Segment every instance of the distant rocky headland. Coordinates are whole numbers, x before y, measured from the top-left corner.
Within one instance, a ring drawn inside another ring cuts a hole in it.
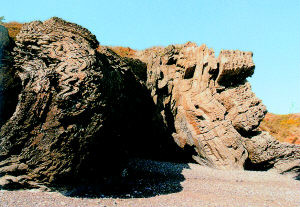
[[[267,112],[266,108],[251,90],[250,84],[246,79],[254,73],[255,66],[252,60],[252,53],[235,50],[222,50],[217,58],[213,50],[204,45],[199,46],[190,42],[185,44],[151,48],[133,52],[129,49],[124,56],[118,55],[111,47],[100,46],[95,36],[80,26],[55,17],[43,22],[37,21],[24,24],[15,39],[9,37],[6,29],[0,25],[0,128],[0,188],[8,189],[25,188],[36,188],[42,185],[50,186],[78,183],[102,183],[112,176],[121,178],[124,173],[124,167],[130,158],[141,158],[187,162],[193,160],[199,164],[220,169],[270,170],[283,174],[288,174],[299,180],[300,172],[300,145],[279,142],[259,127]]]

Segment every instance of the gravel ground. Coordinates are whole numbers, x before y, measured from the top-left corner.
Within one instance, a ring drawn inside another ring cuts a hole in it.
[[[131,186],[126,191],[116,194],[95,193],[95,189],[91,194],[78,194],[79,190],[54,192],[43,192],[36,190],[8,191],[0,190],[0,206],[19,207],[42,207],[49,206],[53,207],[70,206],[74,207],[113,206],[130,206],[134,207],[167,206],[186,206],[190,207],[197,206],[218,206],[227,207],[239,206],[243,207],[248,206],[269,206],[300,207],[300,182],[287,177],[267,172],[241,171],[225,171],[212,169],[194,164],[177,164],[173,163],[141,160],[133,160],[124,173],[126,185]],[[88,188],[80,188],[86,192]]]

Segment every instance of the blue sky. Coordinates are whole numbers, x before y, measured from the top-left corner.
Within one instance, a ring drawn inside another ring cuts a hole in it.
[[[1,2],[0,16],[5,16],[7,22],[11,21],[28,22],[34,20],[45,20],[53,16],[57,16],[84,26],[96,35],[101,45],[109,45],[128,46],[135,49],[142,49],[157,45],[166,46],[170,44],[184,43],[190,40],[199,44],[204,43],[218,54],[221,49],[236,49],[248,51],[253,51],[256,67],[255,74],[249,80],[256,95],[261,98],[270,112],[279,114],[300,113],[300,0],[214,0],[130,0],[36,0],[10,0]]]

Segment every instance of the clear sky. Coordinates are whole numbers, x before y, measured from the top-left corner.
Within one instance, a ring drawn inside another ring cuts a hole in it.
[[[102,45],[109,45],[128,46],[135,49],[143,49],[157,45],[166,46],[170,44],[184,43],[190,40],[199,44],[204,43],[218,54],[221,49],[236,49],[248,51],[253,51],[256,67],[255,74],[249,80],[256,95],[261,98],[270,112],[279,114],[300,113],[300,0],[202,0],[24,0],[2,0],[0,6],[0,16],[5,16],[7,22],[11,21],[28,22],[34,20],[45,20],[53,16],[57,16],[84,26],[97,36],[97,38]]]

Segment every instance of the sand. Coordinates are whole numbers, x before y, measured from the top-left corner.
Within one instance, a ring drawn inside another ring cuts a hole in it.
[[[129,184],[131,189],[118,195],[105,195],[100,192],[91,194],[81,194],[78,196],[74,191],[44,192],[38,190],[0,191],[0,206],[19,207],[39,207],[48,206],[55,207],[68,206],[72,207],[113,206],[130,206],[134,207],[167,206],[183,206],[187,207],[214,206],[230,207],[237,206],[243,207],[248,206],[276,206],[293,207],[300,206],[300,182],[288,177],[269,172],[239,171],[226,171],[213,169],[195,164],[181,164],[143,160],[134,160],[123,173]],[[134,178],[137,183],[130,183]],[[146,176],[137,176],[141,174]]]

